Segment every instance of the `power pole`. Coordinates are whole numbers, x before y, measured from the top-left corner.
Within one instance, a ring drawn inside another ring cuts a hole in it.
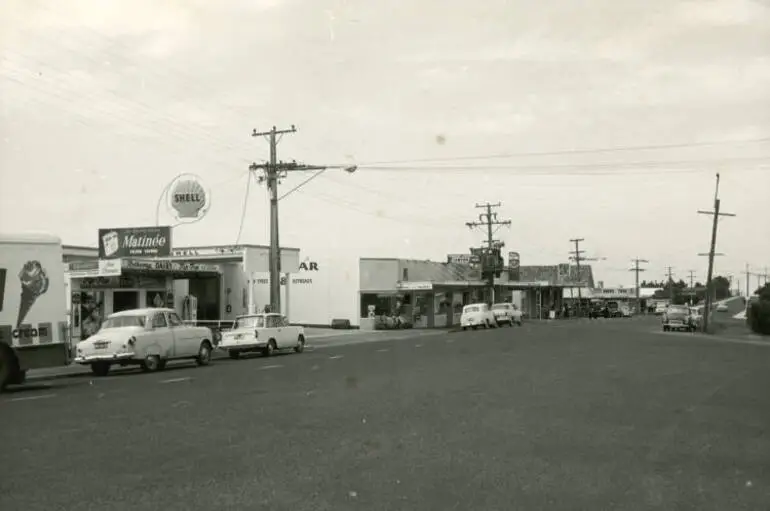
[[[570,252],[576,263],[577,278],[578,288],[578,302],[577,307],[578,317],[582,317],[582,303],[581,270],[580,263],[583,258],[582,255],[585,251],[579,249],[579,244],[585,240],[582,238],[575,238],[570,240],[575,246],[575,250]]]
[[[692,305],[693,301],[693,297],[695,296],[694,281],[695,270],[688,270],[689,275],[690,287],[690,305]]]
[[[631,260],[634,264],[633,268],[628,271],[635,271],[635,289],[636,313],[641,314],[641,301],[640,297],[639,276],[640,272],[646,271],[646,269],[640,267],[640,263],[649,263],[649,260],[642,259],[638,258]]]
[[[289,129],[279,130],[274,126],[268,132],[258,132],[255,128],[252,133],[252,137],[263,136],[267,138],[270,148],[270,163],[260,164],[252,163],[248,169],[253,172],[261,169],[265,173],[257,179],[261,182],[266,182],[270,193],[270,259],[269,263],[270,283],[270,312],[281,313],[281,266],[279,228],[278,203],[280,199],[278,195],[278,186],[283,178],[291,171],[325,170],[329,167],[299,164],[295,161],[289,162],[278,162],[277,157],[277,145],[282,135],[297,132],[296,128],[293,124]],[[354,172],[355,166],[344,169],[349,172]]]
[[[674,289],[673,272],[673,268],[669,266],[670,267],[666,267],[666,275],[668,279],[669,291],[669,296],[671,304],[673,304],[674,300]]]
[[[488,202],[484,204],[475,204],[476,208],[486,210],[479,215],[479,221],[475,222],[466,222],[467,226],[472,229],[476,227],[480,227],[485,226],[487,230],[487,238],[485,242],[487,245],[487,250],[485,256],[486,261],[482,261],[482,271],[486,270],[487,284],[490,303],[494,303],[494,288],[495,268],[489,268],[488,257],[493,255],[494,248],[503,248],[504,243],[494,239],[494,226],[511,226],[511,220],[498,220],[497,215],[492,209],[501,207],[501,202],[494,204]]]
[[[704,318],[703,324],[704,332],[708,329],[711,311],[712,297],[712,283],[714,260],[716,247],[717,229],[720,216],[726,216],[735,217],[735,214],[720,212],[719,186],[720,176],[717,172],[714,200],[714,211],[708,211],[698,210],[699,214],[713,215],[712,231],[710,244],[708,269],[706,287],[706,300]]]
[[[749,299],[751,295],[750,290],[750,276],[753,274],[750,272],[750,268],[748,263],[747,262],[745,266],[746,284],[746,296],[747,300]]]

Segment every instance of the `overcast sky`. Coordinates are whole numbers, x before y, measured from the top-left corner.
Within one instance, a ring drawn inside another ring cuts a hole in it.
[[[583,237],[586,255],[608,258],[594,267],[605,284],[631,283],[630,257],[650,259],[648,277],[661,278],[667,265],[681,278],[691,269],[703,280],[711,220],[695,211],[712,207],[715,172],[721,172],[722,209],[739,215],[720,223],[717,272],[770,265],[770,4],[762,0],[593,0],[486,0],[474,2],[451,0],[225,0],[217,1],[169,0],[0,0],[0,230],[51,230],[70,244],[96,245],[97,228],[155,224],[155,206],[164,185],[180,172],[196,172],[212,190],[213,206],[204,221],[175,228],[175,245],[232,244],[237,240],[249,163],[269,158],[267,141],[250,137],[251,130],[296,125],[299,131],[281,139],[278,158],[318,165],[359,163],[356,174],[330,170],[281,201],[281,242],[317,259],[344,253],[372,257],[445,258],[447,253],[463,253],[484,237],[463,224],[477,219],[476,201],[502,202],[498,217],[512,219],[513,227],[497,231],[507,250],[519,250],[523,265],[565,262],[573,237]],[[252,186],[241,242],[267,244],[267,196],[264,186]],[[290,175],[281,186],[287,192],[308,176]],[[161,222],[173,222],[164,207]]]

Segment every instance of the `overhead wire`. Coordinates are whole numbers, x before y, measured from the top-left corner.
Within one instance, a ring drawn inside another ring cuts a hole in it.
[[[250,187],[252,179],[250,173],[251,175],[251,171],[247,177],[246,184],[242,208],[236,240],[234,244],[238,245],[240,242],[248,208],[248,204],[250,192]]]

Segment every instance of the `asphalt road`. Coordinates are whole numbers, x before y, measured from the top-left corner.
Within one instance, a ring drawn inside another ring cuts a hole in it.
[[[770,414],[767,395],[770,385],[770,345],[724,343],[692,336],[654,334],[644,320],[611,320],[427,336],[423,338],[327,347],[300,354],[217,362],[206,368],[182,367],[155,374],[127,374],[98,379],[70,377],[0,395],[0,510],[293,510],[574,510],[625,509],[770,510]]]

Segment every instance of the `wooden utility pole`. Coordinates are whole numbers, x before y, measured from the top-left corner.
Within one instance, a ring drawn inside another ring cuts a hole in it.
[[[319,166],[299,164],[295,161],[289,162],[278,162],[277,157],[277,147],[281,135],[297,132],[296,128],[293,124],[290,129],[278,130],[274,125],[270,131],[258,132],[255,128],[252,133],[252,137],[263,136],[267,138],[270,148],[270,159],[269,163],[260,164],[252,163],[248,169],[253,172],[263,170],[263,175],[258,177],[258,183],[266,182],[270,193],[270,259],[269,263],[270,283],[270,312],[281,313],[281,265],[279,227],[278,202],[283,198],[299,188],[317,176],[317,174],[297,186],[282,196],[278,197],[278,186],[283,178],[291,171],[308,171],[315,170],[323,172],[328,168],[342,168],[350,174],[356,170],[357,166],[343,167]]]
[[[717,229],[720,216],[726,216],[735,217],[735,214],[720,212],[719,186],[720,178],[719,172],[717,173],[714,200],[714,211],[709,211],[699,210],[698,214],[713,215],[712,231],[710,243],[710,249],[708,253],[709,260],[706,287],[706,301],[703,325],[704,331],[707,331],[709,325],[711,312],[713,290],[712,289],[712,282],[714,262],[714,258],[717,254],[715,251],[716,249]]]
[[[635,299],[636,303],[635,305],[637,314],[641,314],[641,301],[640,297],[639,274],[641,272],[646,271],[646,269],[640,267],[640,263],[649,263],[649,260],[642,259],[637,257],[637,258],[632,260],[634,267],[629,270],[635,272]]]
[[[581,285],[582,281],[581,274],[581,268],[580,263],[583,259],[582,255],[585,251],[579,249],[579,244],[585,240],[582,238],[575,238],[570,240],[575,246],[575,250],[570,252],[572,254],[572,258],[575,260],[576,264],[578,291],[578,302],[577,307],[578,317],[582,316],[582,289]]]
[[[670,303],[673,304],[674,300],[674,289],[673,272],[673,268],[669,266],[670,267],[666,267],[666,275],[668,280],[669,290],[669,295]]]
[[[745,266],[746,284],[746,295],[747,301],[750,296],[751,296],[750,289],[750,276],[753,274],[750,272],[750,268],[748,263],[747,262]]]
[[[495,302],[494,291],[495,268],[490,268],[489,264],[495,248],[502,249],[505,243],[494,239],[494,226],[511,226],[511,220],[498,220],[497,215],[493,210],[500,207],[501,203],[492,204],[488,202],[484,204],[476,204],[475,207],[485,211],[478,216],[479,220],[475,222],[466,222],[467,226],[472,229],[476,227],[486,227],[487,238],[485,241],[487,248],[483,256],[482,267],[482,272],[486,272],[486,276],[488,291],[488,297],[490,304]]]

